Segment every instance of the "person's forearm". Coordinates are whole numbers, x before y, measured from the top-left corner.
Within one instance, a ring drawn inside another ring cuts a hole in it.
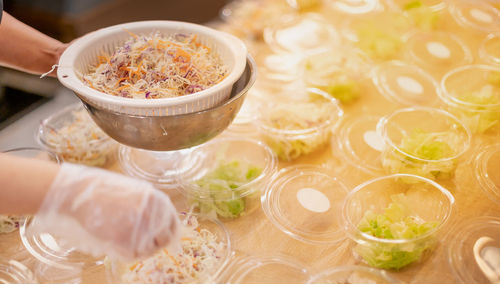
[[[33,214],[37,212],[60,168],[57,164],[47,161],[32,159],[21,158],[6,154],[0,153],[0,214]]]
[[[0,65],[9,67],[23,71],[36,74],[42,74],[51,70],[52,66],[58,63],[60,55],[64,50],[67,45],[42,33],[17,20],[6,12],[3,12],[3,16],[0,25]],[[54,76],[56,72],[52,72],[50,75]]]

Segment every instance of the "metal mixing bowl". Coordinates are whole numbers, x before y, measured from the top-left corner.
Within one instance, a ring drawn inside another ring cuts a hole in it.
[[[252,58],[248,55],[245,70],[233,87],[230,98],[222,104],[213,108],[201,111],[179,115],[165,116],[136,116],[110,111],[99,107],[79,96],[92,118],[103,131],[118,142],[133,147],[156,151],[162,151],[177,150],[192,147],[204,143],[222,132],[229,126],[239,111],[249,89],[256,80],[256,64]]]

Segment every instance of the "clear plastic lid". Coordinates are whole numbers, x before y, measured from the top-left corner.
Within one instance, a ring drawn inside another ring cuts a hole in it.
[[[102,264],[101,260],[80,252],[75,248],[67,245],[60,241],[57,237],[47,233],[35,233],[32,226],[37,221],[36,216],[27,219],[25,223],[21,226],[20,231],[21,240],[26,250],[42,264],[43,268],[37,274],[41,278],[51,279],[53,276],[49,277],[39,274],[50,273],[54,276],[63,276],[69,278],[76,278],[80,277],[81,272],[85,270],[91,270]]]
[[[307,53],[312,53],[326,50],[333,45],[338,45],[339,38],[335,29],[319,14],[309,13],[302,16],[291,16],[283,17],[280,23],[267,27],[264,31],[264,40],[274,51],[279,53],[283,52],[298,53],[302,54]]]
[[[180,185],[180,189],[190,202],[198,208],[201,214],[226,219],[236,218],[250,213],[260,206],[260,197],[265,185],[276,170],[277,165],[276,159],[271,150],[262,142],[254,139],[233,137],[220,137],[196,149],[188,156],[180,162],[178,167],[185,168],[190,165],[189,170],[177,176],[176,180]]]
[[[179,168],[178,161],[184,159],[193,149],[187,149],[172,151],[152,151],[129,147],[121,144],[118,151],[119,162],[121,167],[128,175],[149,181],[162,189],[170,189],[176,186],[175,176],[188,170],[194,166],[197,161],[192,159],[191,164],[185,164]]]
[[[370,174],[376,174],[382,172],[381,154],[384,149],[384,142],[383,137],[380,136],[376,130],[377,124],[380,119],[378,116],[363,116],[349,119],[340,127],[340,133],[333,138],[332,141],[333,153],[339,152],[340,155],[349,163],[353,166],[363,170]]]
[[[268,218],[281,230],[295,239],[311,243],[333,243],[341,241],[346,237],[342,228],[341,207],[348,190],[341,181],[329,174],[325,169],[310,165],[299,165],[285,168],[279,171],[268,186],[265,194],[262,199],[262,206]]]
[[[304,265],[299,263],[296,261],[283,256],[246,256],[238,260],[233,266],[234,268],[225,283],[231,284],[262,283],[260,284],[284,283],[291,284],[298,283],[296,284],[304,283],[308,278],[308,272]]]
[[[288,161],[294,160],[303,155],[311,153],[319,149],[327,143],[331,132],[338,124],[343,116],[343,112],[338,102],[325,92],[314,88],[299,89],[294,92],[283,94],[281,96],[275,95],[276,100],[271,101],[259,108],[259,114],[258,118],[255,122],[257,127],[266,143],[276,154],[281,160]]]
[[[103,132],[93,121],[81,103],[77,103],[69,106],[41,121],[39,128],[35,134],[35,138],[40,145],[45,148],[56,153],[63,160],[67,162],[85,164],[85,165],[103,167],[108,166],[115,160],[117,143]]]
[[[460,223],[450,234],[452,238],[448,245],[448,259],[455,276],[460,283],[498,283],[500,280],[500,264],[499,260],[500,254],[500,218],[485,216],[470,219]]]
[[[385,271],[367,267],[363,266],[340,266],[320,272],[320,273],[313,276],[306,284],[317,284],[340,283],[356,283],[363,284],[361,283],[372,284],[395,284],[400,282],[394,279]]]
[[[169,251],[165,248],[160,250],[151,257],[130,263],[125,263],[115,260],[106,261],[106,272],[109,283],[131,284],[142,283],[214,283],[221,273],[231,260],[232,252],[231,242],[229,233],[225,227],[220,221],[196,214],[183,212],[180,216],[183,227],[181,239],[181,251],[177,252]]]
[[[379,92],[389,100],[401,104],[411,106],[417,105],[422,106],[431,106],[436,104],[439,100],[439,85],[428,73],[418,67],[397,61],[392,61],[380,65],[373,70],[373,81]]]
[[[273,53],[264,57],[259,67],[259,71],[257,76],[257,80],[272,80],[286,84],[292,83],[300,78],[301,74],[300,71],[300,63],[303,57],[303,54],[289,53]]]
[[[492,64],[500,65],[500,36],[492,34],[490,34],[485,38],[480,47],[480,57],[485,61]]]
[[[500,11],[484,1],[449,1],[449,10],[456,22],[462,26],[485,32],[492,33],[500,31]]]
[[[24,284],[28,283],[33,284],[39,283],[33,274],[26,266],[21,263],[14,260],[9,260],[0,258],[0,283],[5,284]]]
[[[454,67],[471,63],[473,58],[469,49],[462,40],[453,34],[442,32],[434,32],[430,33],[418,32],[410,36],[407,43],[407,55],[411,61],[433,72],[439,71],[441,73],[448,71]]]
[[[371,13],[383,10],[384,6],[379,0],[327,0],[327,4],[334,9],[342,13],[355,15]]]
[[[492,200],[500,205],[500,144],[495,144],[487,147],[481,150],[479,154],[476,156],[474,165],[475,175],[481,187],[491,200]]]

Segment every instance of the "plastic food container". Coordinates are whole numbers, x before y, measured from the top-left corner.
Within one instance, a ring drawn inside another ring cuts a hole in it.
[[[491,34],[490,33],[483,41],[480,47],[480,56],[485,62],[496,65],[500,65],[500,36]]]
[[[324,51],[333,46],[338,45],[339,37],[335,29],[320,14],[309,13],[302,16],[291,15],[284,17],[280,22],[268,27],[264,31],[264,39],[271,49],[278,53],[286,52],[290,53],[309,54],[317,52]]]
[[[307,284],[317,284],[340,283],[362,283],[385,284],[395,284],[400,282],[390,277],[386,271],[380,270],[375,269],[363,266],[340,266],[323,271],[317,274],[310,278]]]
[[[446,8],[447,6],[447,1],[443,0],[422,0],[418,1],[396,0],[389,0],[388,2],[390,3],[392,7],[396,7],[404,11],[409,11],[413,9],[418,8],[424,7],[428,8],[432,11],[440,11]]]
[[[26,266],[21,263],[14,260],[10,260],[2,258],[0,258],[0,283],[9,284],[22,284],[29,283],[35,284],[39,283],[33,274]]]
[[[417,32],[412,35],[409,38],[406,45],[407,55],[410,61],[433,73],[440,77],[449,70],[454,68],[454,67],[471,63],[473,59],[472,55],[469,49],[460,38],[452,34],[444,32],[435,32],[429,33],[421,32]]]
[[[150,151],[119,145],[118,154],[120,165],[123,170],[127,175],[148,181],[154,184],[161,189],[170,189],[175,188],[176,184],[175,176],[184,173],[194,166],[197,161],[193,158],[192,163],[188,164],[187,163],[182,167],[178,167],[178,161],[183,159],[191,153],[192,149],[187,149],[175,151]]]
[[[188,213],[190,214],[181,213],[181,221],[189,226],[193,226],[201,235],[200,246],[207,246],[211,251],[205,253],[202,249],[198,251],[197,243],[191,242],[192,236],[181,239],[181,243],[182,251],[179,253],[184,257],[192,257],[195,265],[201,270],[206,269],[206,275],[211,279],[197,279],[201,282],[213,283],[230,260],[232,254],[230,236],[228,231],[220,221],[208,218],[196,214]],[[181,258],[165,248],[156,253],[153,257],[130,263],[125,263],[113,260],[106,260],[106,272],[109,283],[121,283],[119,284],[132,283],[136,284],[145,283],[179,283],[184,275],[182,275],[183,271],[189,271],[189,269],[175,271],[179,274],[179,278],[173,279],[172,273],[168,273],[169,268],[168,263],[173,262],[178,265],[185,265],[185,259]],[[205,261],[202,254],[207,255],[212,252],[215,263]],[[155,271],[148,271],[153,266]],[[193,218],[195,218],[197,225],[194,222]],[[193,230],[189,228],[185,230]],[[194,265],[190,263],[187,265]]]
[[[499,129],[500,122],[500,68],[484,65],[468,65],[456,68],[450,71],[442,78],[441,87],[443,90],[441,98],[443,102],[447,105],[448,110],[462,120],[473,133],[478,133],[493,132]]]
[[[102,264],[101,260],[90,256],[80,252],[75,248],[62,243],[57,237],[47,233],[35,233],[31,226],[37,221],[36,216],[27,219],[20,228],[20,234],[21,240],[25,248],[32,256],[38,260],[35,274],[40,280],[58,282],[56,283],[67,282],[74,283],[73,281],[78,282],[82,274],[96,269]]]
[[[298,165],[282,169],[275,175],[267,187],[265,194],[262,198],[262,207],[267,216],[275,226],[290,236],[301,241],[319,244],[334,243],[344,240],[346,236],[342,229],[341,207],[348,190],[340,180],[332,176],[324,169],[316,166],[306,165]]]
[[[427,72],[416,66],[397,61],[390,61],[377,66],[372,73],[373,82],[379,92],[391,102],[408,106],[432,106],[439,102],[439,84]]]
[[[270,283],[286,283],[295,284],[304,283],[308,278],[308,272],[304,265],[294,260],[284,256],[278,255],[273,256],[246,256],[236,260],[226,273],[230,273],[223,283],[233,284]]]
[[[190,23],[170,21],[144,21],[117,25],[101,29],[83,36],[70,45],[61,56],[58,69],[58,79],[65,86],[72,90],[83,100],[95,106],[114,112],[142,116],[162,116],[177,115],[205,110],[218,105],[229,97],[234,83],[239,79],[245,69],[247,52],[245,45],[237,38],[228,34],[203,26]],[[157,99],[132,99],[114,96],[100,92],[84,84],[82,80],[82,74],[86,74],[91,66],[96,64],[98,57],[104,54],[111,54],[121,45],[131,37],[126,31],[139,35],[157,31],[165,35],[179,33],[196,34],[199,41],[208,47],[219,56],[228,69],[228,76],[219,83],[205,90],[181,97]]]
[[[355,254],[361,257],[370,266],[386,269],[400,269],[412,263],[420,261],[431,252],[438,241],[438,232],[447,222],[452,213],[454,199],[450,192],[435,182],[419,176],[403,174],[396,174],[372,179],[355,187],[346,197],[343,209],[343,214],[348,234],[358,244],[354,249]]]
[[[62,160],[66,162],[82,164],[90,166],[103,167],[110,166],[115,160],[117,143],[107,135],[94,123],[81,103],[77,103],[69,106],[41,121],[40,125],[35,134],[35,138],[40,146],[57,154]]]
[[[296,159],[301,156],[311,153],[321,148],[327,143],[331,133],[339,122],[343,115],[343,112],[336,100],[332,99],[328,94],[318,89],[311,89],[303,90],[299,89],[294,93],[283,94],[280,99],[273,100],[260,107],[256,125],[265,142],[282,161],[290,161]]]
[[[380,119],[380,116],[360,116],[362,117],[351,118],[345,121],[342,125],[338,134],[332,138],[331,144],[333,153],[339,153],[343,159],[345,161],[351,165],[364,171],[370,174],[379,174],[383,172],[381,158],[384,147],[384,142],[383,137],[380,136],[376,130],[377,124]]]
[[[494,33],[500,31],[500,11],[484,1],[479,2],[473,1],[449,1],[449,11],[450,13],[458,24],[464,27],[488,33]]]
[[[384,138],[384,150],[382,154],[382,165],[388,173],[400,173],[413,174],[432,179],[447,179],[453,176],[459,157],[470,147],[471,136],[469,130],[454,116],[443,110],[432,108],[415,107],[398,110],[380,119],[377,128],[378,134]]]
[[[339,49],[335,52],[329,51],[311,55],[304,58],[302,65],[304,81],[307,87],[318,88],[327,93],[334,98],[345,104],[353,102],[361,96],[362,90],[360,83],[371,69],[372,65],[371,61],[364,53],[357,49],[349,49]]]
[[[397,13],[392,11],[387,11],[368,15],[346,21],[342,30],[342,33],[345,38],[353,43],[367,55],[368,57],[377,62],[390,60],[399,58],[405,41],[406,34],[412,29],[410,20],[401,13]]]
[[[378,0],[329,0],[327,2],[330,7],[342,13],[346,14],[357,15],[370,13],[380,11],[384,8],[383,4]]]
[[[31,147],[24,147],[20,148],[16,148],[3,151],[3,153],[17,157],[28,158],[43,160],[52,161],[58,163],[60,163],[59,157],[52,152],[37,148]],[[0,215],[0,234],[5,233],[10,233],[18,229],[26,219],[26,216],[8,215]]]
[[[475,176],[481,187],[490,199],[500,205],[500,144],[494,144],[481,149],[479,153],[476,157],[474,161],[474,170]]]
[[[276,170],[277,165],[275,157],[270,149],[263,143],[254,139],[231,137],[224,137],[212,141],[196,149],[179,163],[178,167],[183,169],[186,164],[193,165],[189,170],[177,176],[179,187],[190,203],[198,209],[202,215],[228,220],[249,214],[260,206],[260,198],[265,185]],[[193,163],[194,158],[197,162]]]
[[[453,229],[450,234],[452,238],[447,247],[448,253],[448,260],[458,283],[495,283],[499,281],[498,266],[498,256],[500,248],[500,218],[487,216],[471,218]]]
[[[251,89],[247,95],[247,97],[236,117],[234,119],[231,125],[227,128],[227,133],[238,135],[244,135],[247,137],[257,137],[258,135],[256,130],[254,121],[257,119],[258,109],[264,102],[260,96],[255,93],[259,91],[256,89]]]

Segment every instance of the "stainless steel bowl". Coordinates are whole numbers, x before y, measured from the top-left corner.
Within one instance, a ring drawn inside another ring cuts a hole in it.
[[[234,85],[229,99],[221,105],[207,110],[179,115],[165,116],[134,116],[102,109],[79,96],[90,115],[99,127],[112,138],[121,143],[133,147],[156,151],[162,151],[177,150],[192,147],[204,143],[222,132],[229,126],[239,111],[249,89],[256,80],[256,64],[252,58],[248,55],[245,70],[240,78]]]

